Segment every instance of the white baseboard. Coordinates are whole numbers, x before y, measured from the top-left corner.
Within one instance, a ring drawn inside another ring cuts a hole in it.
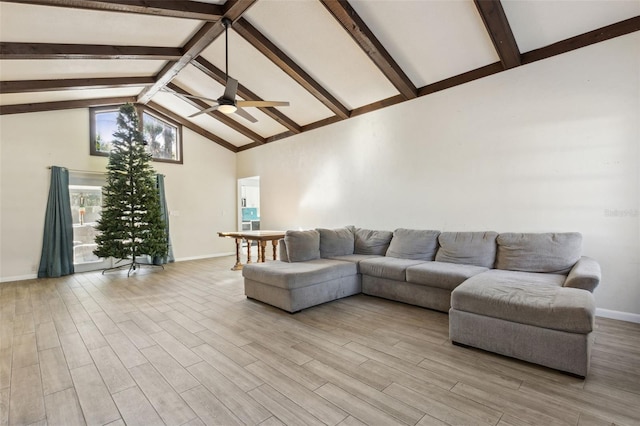
[[[0,277],[0,282],[20,281],[27,280],[35,279],[37,278],[37,274],[30,274],[26,275],[15,276],[5,277]]]
[[[220,253],[204,255],[188,257],[178,258],[174,260],[177,262],[185,261],[198,260],[212,258],[222,257],[235,255],[235,252],[229,252],[227,253]]]
[[[636,323],[640,323],[640,314],[637,314],[625,312],[609,310],[608,309],[596,308],[596,316],[613,319]]]

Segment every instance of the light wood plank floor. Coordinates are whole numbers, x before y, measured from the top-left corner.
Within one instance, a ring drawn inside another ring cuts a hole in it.
[[[126,272],[77,274],[59,279],[34,280],[0,284],[0,424],[99,425],[211,424],[228,425],[446,425],[640,425],[640,325],[598,318],[591,372],[585,381],[548,369],[477,350],[452,346],[448,339],[448,315],[363,295],[336,301],[292,315],[243,297],[242,273],[229,271],[234,259],[224,258],[169,264],[165,271],[143,269],[127,279]]]

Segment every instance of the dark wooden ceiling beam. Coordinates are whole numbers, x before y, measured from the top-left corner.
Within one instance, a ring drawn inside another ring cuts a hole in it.
[[[113,97],[109,98],[89,99],[65,101],[9,105],[0,105],[0,115],[5,115],[73,109],[112,105],[119,105],[127,103],[135,103],[135,97]],[[171,118],[184,126],[208,139],[233,152],[238,152],[238,148],[234,145],[214,134],[202,128],[167,109],[157,104],[150,102],[147,106]]]
[[[607,40],[632,33],[640,30],[640,15],[632,18],[591,31],[544,47],[527,52],[522,55],[522,60],[523,64],[527,64],[561,54]]]
[[[135,102],[135,97],[113,97],[109,98],[88,99],[63,101],[36,103],[5,105],[0,106],[0,115],[5,115],[26,113],[50,111],[93,107],[98,106],[122,104]]]
[[[305,132],[320,128],[344,120],[335,115],[330,117],[313,122],[306,125],[302,126],[302,132]],[[270,143],[293,136],[295,135],[291,132],[287,131],[266,138],[266,142]],[[242,151],[257,147],[259,145],[255,143],[250,144],[239,147],[239,151]],[[397,97],[404,99],[403,95],[397,95]]]
[[[406,99],[414,99],[417,95],[417,89],[415,86],[363,20],[346,0],[320,0],[325,7],[351,36],[358,45],[376,65],[386,77]]]
[[[172,60],[182,58],[182,52],[180,48],[166,47],[132,46],[68,44],[34,43],[6,42],[0,42],[0,59],[5,60],[44,59],[116,59]]]
[[[350,111],[344,106],[320,84],[316,81],[280,49],[268,39],[245,19],[241,18],[233,25],[233,29],[244,38],[258,50],[325,105],[341,119],[345,119],[349,117]]]
[[[183,126],[233,152],[238,152],[238,148],[224,139],[204,129],[192,122],[164,107],[152,101],[146,105],[149,107],[181,124]]]
[[[514,36],[500,0],[473,0],[482,19],[505,70],[521,65],[521,55]]]
[[[501,62],[497,62],[457,75],[431,84],[422,87],[418,89],[418,95],[423,96],[427,95],[450,88],[492,75],[505,70]]]
[[[247,137],[253,141],[262,144],[266,143],[266,139],[249,129],[227,115],[218,111],[211,111],[206,114],[218,120],[239,133]],[[193,95],[180,87],[173,83],[169,83],[166,88],[174,93],[187,103],[199,109],[205,109],[211,107],[211,105],[201,100],[180,95]]]
[[[194,60],[191,64],[210,77],[222,85],[226,85],[226,77],[224,71],[223,71],[216,67],[204,58],[201,56]],[[301,127],[279,110],[277,108],[269,107],[264,108],[260,107],[259,109],[271,118],[279,123],[294,134],[301,133]],[[245,100],[253,100],[258,101],[263,100],[258,96],[243,85],[239,83],[237,93],[239,96]]]
[[[49,91],[92,89],[119,88],[144,86],[153,84],[156,80],[152,77],[116,77],[114,78],[93,78],[71,79],[43,80],[30,80],[0,81],[0,93],[21,93]]]
[[[355,117],[359,115],[365,114],[376,110],[384,108],[404,102],[406,99],[402,94],[394,96],[380,100],[357,108],[352,111],[351,117]]]
[[[164,87],[185,67],[194,59],[218,37],[224,32],[224,25],[220,22],[208,22],[202,26],[198,32],[187,42],[183,49],[183,54],[181,58],[175,62],[167,64],[158,75],[155,84],[142,91],[138,98],[139,103],[146,103],[159,91]],[[224,17],[230,19],[232,22],[238,20],[244,12],[250,8],[257,0],[228,0],[224,5]]]
[[[2,1],[16,3],[92,10],[141,14],[166,17],[193,19],[209,21],[216,21],[221,18],[223,11],[223,6],[191,1],[161,0],[111,0],[107,1],[87,0],[4,0]]]

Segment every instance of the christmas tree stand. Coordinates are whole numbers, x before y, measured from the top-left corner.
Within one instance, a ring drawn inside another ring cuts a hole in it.
[[[119,270],[129,266],[127,277],[129,277],[132,271],[136,271],[136,269],[141,269],[142,266],[159,267],[164,271],[164,266],[160,264],[155,264],[143,262],[139,262],[135,260],[132,261],[125,264],[116,266],[109,268],[103,269],[102,274],[103,276],[105,272]],[[117,262],[118,263],[124,260],[122,259]]]

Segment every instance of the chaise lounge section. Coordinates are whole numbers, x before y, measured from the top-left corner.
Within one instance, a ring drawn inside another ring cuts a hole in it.
[[[496,268],[469,278],[452,292],[451,307],[449,314],[449,334],[452,342],[479,348],[564,371],[584,378],[588,373],[595,317],[595,303],[592,292],[600,281],[600,268],[595,260],[580,256],[581,246],[581,235],[576,233],[554,234],[510,234],[500,234],[497,240]]]
[[[269,267],[253,267],[254,265],[245,265],[243,272],[245,279],[245,296],[266,303],[292,313],[313,306],[334,300],[361,293],[361,278],[357,271],[357,263],[326,259],[314,259],[304,262],[296,262],[292,263],[280,262],[268,263]]]
[[[432,230],[397,229],[393,233],[345,226],[345,228],[287,232],[280,246],[280,261],[247,265],[243,270],[246,297],[267,303],[292,313],[319,304],[360,293],[416,305],[449,313],[450,339],[456,344],[475,347],[535,363],[584,377],[588,372],[595,314],[595,304],[592,292],[600,282],[600,268],[595,260],[581,256],[582,236],[578,233],[556,233],[526,234],[486,232],[443,232]]]

